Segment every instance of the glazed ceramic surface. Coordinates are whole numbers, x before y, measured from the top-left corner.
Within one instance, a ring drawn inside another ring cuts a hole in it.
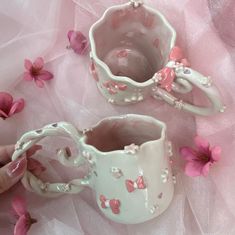
[[[76,179],[68,183],[53,183],[43,182],[27,171],[22,180],[26,188],[43,196],[52,197],[67,193],[78,193],[85,187],[90,187],[96,192],[97,203],[104,214],[109,218],[117,222],[129,224],[140,223],[151,219],[159,215],[166,210],[172,200],[174,189],[173,185],[174,181],[169,160],[172,154],[171,145],[166,136],[166,128],[165,124],[151,117],[139,115],[126,115],[124,116],[112,117],[104,119],[90,130],[79,131],[69,123],[63,122],[48,125],[41,129],[29,132],[23,135],[17,143],[12,159],[15,160],[34,144],[45,137],[50,136],[66,135],[72,138],[77,145],[79,152],[79,156],[71,156],[68,150],[62,149],[58,151],[58,157],[61,163],[67,166],[78,167],[87,164],[89,165],[89,175],[82,179]]]
[[[176,36],[176,32],[161,13],[145,5],[138,1],[133,0],[126,4],[112,7],[107,10],[99,21],[94,24],[90,30],[91,54],[91,67],[90,69],[100,91],[107,99],[111,104],[126,105],[142,101],[151,96],[165,101],[176,108],[200,115],[209,115],[224,111],[224,107],[221,102],[219,93],[213,84],[211,78],[203,75],[196,71],[190,68],[188,61],[184,58],[182,53],[179,48],[175,46]],[[192,91],[193,87],[202,91],[207,97],[210,102],[210,107],[205,107],[197,106],[186,102],[176,97],[176,93],[184,94]]]

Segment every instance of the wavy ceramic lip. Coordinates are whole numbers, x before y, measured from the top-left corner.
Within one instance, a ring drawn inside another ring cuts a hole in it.
[[[131,114],[125,114],[127,115],[114,116],[105,118],[98,122],[97,124],[90,128],[91,129],[93,129],[97,127],[103,123],[104,122],[108,122],[123,119],[129,119],[138,120],[140,121],[152,123],[154,125],[161,127],[161,137],[155,140],[147,141],[143,143],[139,146],[140,149],[144,147],[146,145],[151,143],[163,141],[165,139],[166,135],[166,125],[165,123],[154,118],[150,116],[141,115]],[[84,133],[80,140],[80,143],[87,148],[89,148],[94,151],[100,154],[101,155],[118,154],[118,153],[122,154],[126,152],[125,151],[124,149],[120,150],[106,151],[104,152],[99,150],[95,147],[92,145],[86,143],[87,139],[86,133],[85,135]]]
[[[96,53],[96,47],[93,35],[94,30],[98,27],[104,22],[106,17],[111,13],[117,10],[120,10],[126,7],[130,6],[130,2],[125,4],[119,5],[108,8],[100,19],[92,25],[89,31],[89,35],[91,47],[91,50],[92,56],[96,63],[97,63],[106,70],[106,71],[110,77],[114,80],[118,82],[130,83],[134,86],[141,88],[148,86],[155,82],[151,80],[151,78],[146,81],[142,83],[137,82],[125,76],[117,76],[113,74],[108,66],[101,60],[99,58]],[[152,8],[145,5],[140,6],[143,7],[148,11],[154,14],[159,16],[159,17],[164,23],[167,28],[172,32],[171,47],[172,48],[174,47],[176,39],[176,32],[174,29],[165,17],[158,11]]]

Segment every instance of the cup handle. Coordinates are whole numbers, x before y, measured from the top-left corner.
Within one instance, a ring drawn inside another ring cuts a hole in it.
[[[15,150],[12,156],[12,160],[16,160],[18,158],[39,141],[44,138],[50,136],[70,136],[78,146],[79,141],[83,134],[77,130],[74,126],[66,122],[59,122],[57,123],[50,124],[40,129],[36,130],[25,133],[16,144]],[[89,186],[89,176],[82,179],[76,179],[71,181],[67,183],[52,183],[44,182],[28,171],[26,171],[22,179],[23,184],[27,190],[34,192],[42,196],[51,197],[55,197],[66,193],[73,194],[78,193],[83,190],[85,186]],[[59,161],[66,166],[74,166],[78,167],[84,164],[85,160],[80,156],[69,156],[66,149],[60,149],[58,152]]]
[[[177,67],[170,63],[166,66],[174,69],[176,78],[172,85],[172,90],[179,93],[186,93],[192,91],[190,84],[195,86],[205,93],[205,94],[209,100],[211,105],[209,107],[199,106],[185,102],[171,94],[163,88],[161,88],[158,86],[153,88],[153,96],[157,99],[161,99],[178,109],[190,112],[191,113],[204,116],[207,116],[215,114],[219,112],[225,112],[225,107],[221,101],[221,98],[217,88],[213,85],[210,77],[206,77],[200,73],[188,67],[181,66]],[[180,85],[184,85],[186,87],[184,88],[176,84],[180,81]]]

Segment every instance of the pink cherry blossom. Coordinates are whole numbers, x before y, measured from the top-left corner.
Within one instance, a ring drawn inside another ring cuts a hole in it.
[[[163,69],[158,72],[158,74],[159,74],[161,78],[159,82],[162,88],[163,88],[169,92],[172,90],[172,85],[176,75],[175,76],[175,72],[174,69],[168,67],[164,67]]]
[[[14,229],[14,235],[27,235],[27,233],[29,230],[32,224],[36,223],[38,221],[34,219],[33,219],[27,210],[26,204],[25,200],[21,197],[17,196],[19,197],[15,197],[12,202],[12,206],[15,212],[18,219]]]
[[[9,93],[5,92],[0,92],[0,118],[5,119],[10,117],[17,113],[21,112],[23,110],[25,103],[23,98],[22,100],[22,98],[15,101],[13,101],[13,97]]]
[[[137,145],[133,143],[134,144],[128,145],[130,146],[125,146],[124,148],[124,152],[128,154],[136,154],[138,151],[140,147]]]
[[[182,64],[187,67],[191,66],[190,65],[190,64],[186,58],[184,56],[183,52],[181,48],[177,46],[176,46],[174,47],[173,47],[170,53],[169,58],[171,60]]]
[[[87,40],[86,36],[85,36],[79,31],[70,30],[67,35],[70,43],[70,45],[69,47],[73,49],[75,53],[79,54],[80,55],[84,55],[86,53],[89,46],[88,40]]]
[[[204,175],[202,176],[207,176],[209,172],[211,166],[218,161],[219,161],[221,153],[221,148],[222,147],[218,146],[211,147],[208,141],[202,138],[203,137],[196,136],[194,140],[197,150],[194,149],[190,147],[183,147],[179,150],[182,156],[186,161],[185,172],[186,175],[193,177],[199,176]]]
[[[44,65],[44,61],[42,57],[38,57],[33,64],[30,60],[26,59],[25,60],[24,65],[26,70],[27,70],[24,74],[24,80],[28,81],[32,81],[34,80],[36,84],[39,88],[43,88],[44,86],[44,82],[49,80],[53,79],[53,74],[48,71],[43,69]]]

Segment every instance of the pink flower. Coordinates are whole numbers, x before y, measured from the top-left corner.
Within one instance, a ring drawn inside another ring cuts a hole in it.
[[[36,223],[38,221],[32,218],[31,217],[26,207],[26,203],[24,199],[20,197],[15,197],[12,202],[12,206],[14,210],[16,213],[18,220],[15,226],[14,231],[14,235],[26,235],[30,228],[32,224]]]
[[[172,85],[174,81],[176,74],[175,76],[175,72],[174,69],[168,67],[164,67],[163,69],[158,72],[158,74],[159,74],[161,78],[159,84],[160,82],[161,87],[168,91],[169,93],[172,89]]]
[[[190,63],[188,61],[184,56],[182,49],[180,47],[174,46],[176,47],[173,47],[170,53],[169,58],[171,60],[176,62],[181,63],[185,66],[188,67],[190,66]]]
[[[13,101],[13,97],[8,93],[4,92],[0,92],[0,118],[4,119],[4,120],[9,117],[10,117],[15,114],[20,112],[23,110],[25,103],[23,98],[22,100],[22,98],[15,101]]]
[[[73,49],[75,53],[79,54],[80,55],[84,55],[87,51],[89,44],[87,38],[79,31],[70,30],[67,35],[70,43],[70,45],[69,47]]]
[[[181,155],[183,156],[187,163],[186,162],[185,170],[185,174],[192,177],[201,176],[199,175],[207,176],[211,165],[216,162],[219,161],[221,153],[221,148],[222,147],[218,146],[211,147],[208,141],[202,138],[203,137],[196,136],[194,140],[195,144],[198,149],[196,150],[192,148],[188,147],[182,147],[180,150]]]
[[[43,69],[44,63],[43,58],[39,57],[33,63],[30,61],[31,60],[25,59],[24,65],[26,70],[27,70],[24,74],[24,80],[29,81],[30,81],[34,80],[36,84],[39,88],[43,88],[44,86],[44,81],[47,81],[52,79],[53,78],[53,74]]]

